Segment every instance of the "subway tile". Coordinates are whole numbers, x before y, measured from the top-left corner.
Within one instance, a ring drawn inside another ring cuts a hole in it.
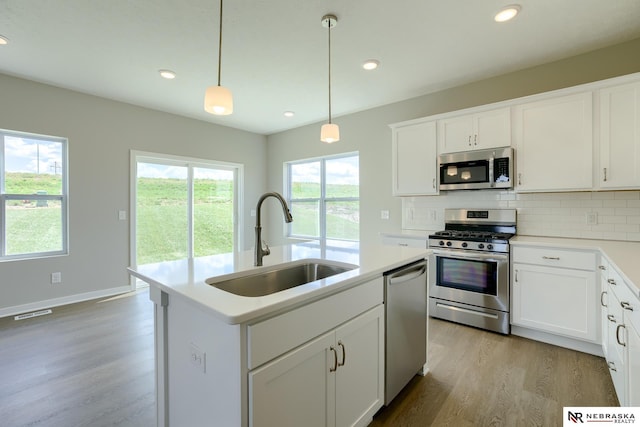
[[[629,233],[640,232],[640,224],[614,224],[615,228],[615,231],[625,232]]]
[[[616,191],[615,194],[615,198],[618,199],[632,200],[636,200],[640,199],[640,191]]]
[[[628,236],[628,233],[620,232],[606,232],[608,233],[603,233],[602,239],[614,240],[627,240]]]

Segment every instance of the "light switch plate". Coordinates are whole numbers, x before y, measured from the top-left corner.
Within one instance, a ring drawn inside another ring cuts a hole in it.
[[[595,225],[598,223],[598,219],[597,212],[587,212],[586,215],[586,223],[589,225]]]
[[[389,210],[381,210],[381,219],[389,220]]]
[[[206,373],[206,353],[201,350],[195,345],[192,342],[190,345],[190,359],[193,366],[197,369],[203,373]]]

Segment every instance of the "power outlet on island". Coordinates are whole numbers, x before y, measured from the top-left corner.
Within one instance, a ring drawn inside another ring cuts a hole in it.
[[[53,272],[52,274],[51,272],[51,277],[50,282],[51,280],[51,284],[58,284],[62,282],[61,273],[62,272]]]
[[[390,219],[389,218],[389,210],[381,210],[381,219],[386,220]]]
[[[207,372],[206,371],[206,353],[201,350],[196,346],[192,342],[190,345],[190,360],[192,364],[195,368],[203,373]]]

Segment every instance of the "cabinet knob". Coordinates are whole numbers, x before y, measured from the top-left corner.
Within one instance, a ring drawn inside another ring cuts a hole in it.
[[[628,302],[620,302],[621,307],[626,310],[630,311],[634,311],[633,306]]]
[[[624,324],[621,324],[617,326],[616,331],[616,340],[620,346],[626,347],[626,343],[620,341],[619,335],[619,331],[624,328],[625,330],[626,328]]]
[[[603,297],[608,294],[607,293],[606,291],[602,291],[600,297],[600,302],[602,307],[607,307],[607,304],[604,303],[603,298]]]
[[[332,345],[330,348],[330,351],[332,351],[334,355],[334,365],[331,369],[330,367],[330,372],[334,372],[337,370],[338,364],[338,360],[337,351]]]

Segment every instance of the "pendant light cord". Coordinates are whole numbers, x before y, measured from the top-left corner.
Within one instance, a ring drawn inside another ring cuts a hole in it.
[[[328,89],[329,111],[329,124],[333,123],[332,122],[331,101],[331,29],[332,25],[330,17],[328,20]]]
[[[222,28],[223,6],[223,0],[220,0],[220,6],[219,27],[219,39],[218,60],[218,86],[221,86],[221,60],[222,38]]]

